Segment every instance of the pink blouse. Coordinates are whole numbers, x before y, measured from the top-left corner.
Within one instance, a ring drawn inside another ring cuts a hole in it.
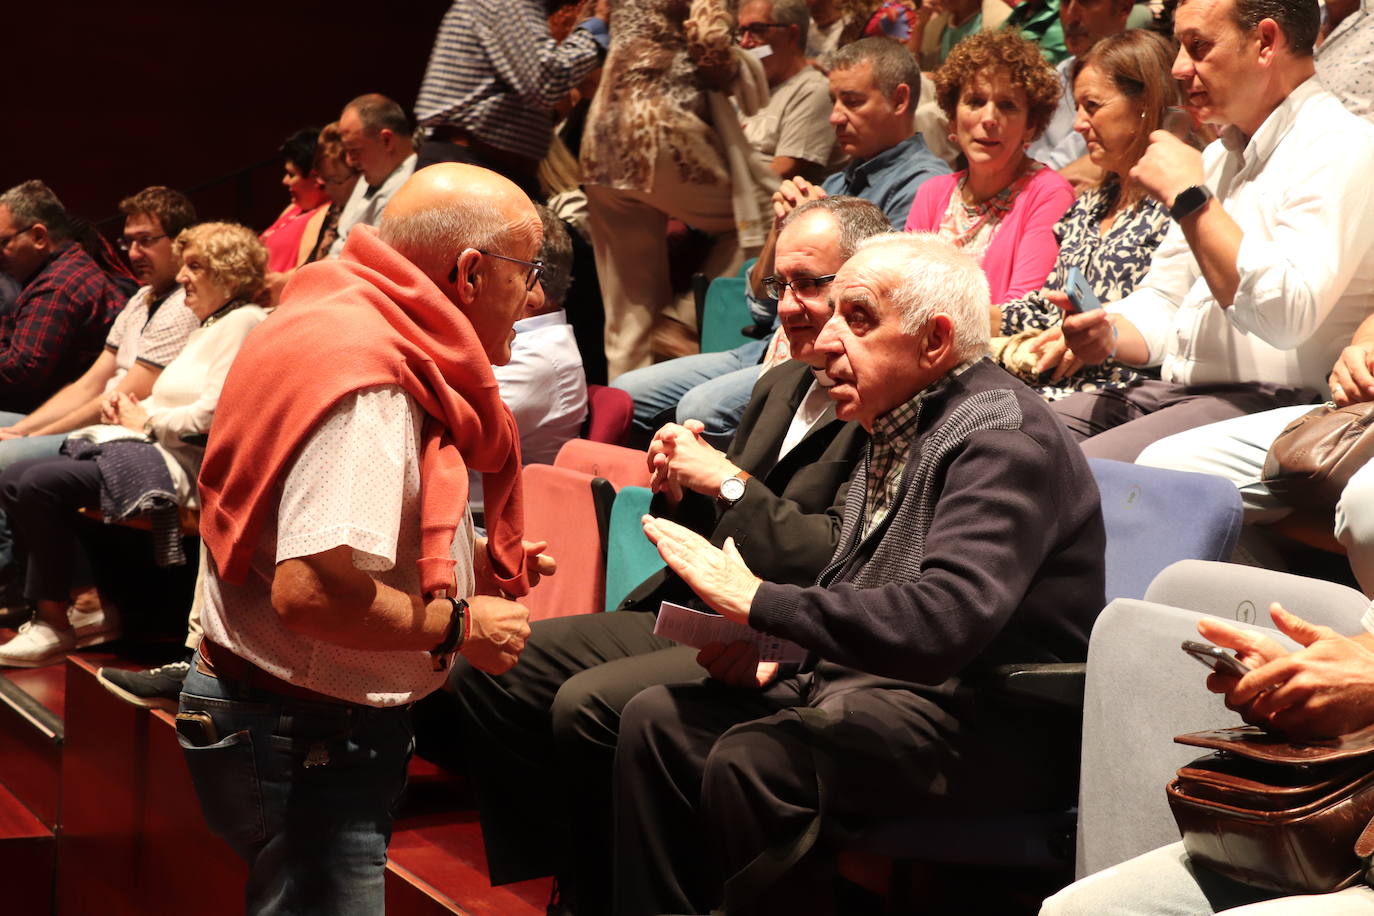
[[[316,214],[319,208],[308,211],[302,210],[293,202],[285,209],[274,223],[259,236],[269,253],[267,272],[285,272],[294,269],[300,263],[300,248],[303,236],[311,218]]]
[[[999,227],[982,256],[982,266],[989,283],[992,302],[997,304],[1024,296],[1044,285],[1057,260],[1058,242],[1054,232],[1055,225],[1074,200],[1073,187],[1055,171],[1045,168],[1032,175],[1001,219]],[[904,228],[908,231],[938,232],[952,197],[966,171],[936,177],[924,182],[918,190]]]

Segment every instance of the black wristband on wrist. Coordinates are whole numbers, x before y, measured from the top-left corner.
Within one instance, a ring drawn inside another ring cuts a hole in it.
[[[448,627],[442,642],[430,651],[435,671],[447,670],[451,655],[460,648],[467,635],[467,613],[469,605],[465,599],[442,596],[451,604],[451,613]]]

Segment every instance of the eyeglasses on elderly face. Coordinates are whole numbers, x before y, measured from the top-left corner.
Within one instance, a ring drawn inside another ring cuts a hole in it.
[[[525,280],[525,288],[526,292],[532,291],[534,287],[539,281],[545,268],[545,263],[541,260],[537,259],[529,261],[492,253],[479,249],[472,249],[485,256],[523,265],[529,269]],[[456,261],[448,279],[449,283],[456,283],[458,276],[458,266]]]
[[[802,299],[808,299],[815,296],[827,285],[835,279],[835,274],[816,277],[798,277],[788,282],[772,276],[762,279],[762,285],[769,296],[776,300],[781,300],[785,290],[791,288],[795,296]]]

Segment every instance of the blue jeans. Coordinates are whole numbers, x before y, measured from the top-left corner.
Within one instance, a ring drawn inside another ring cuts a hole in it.
[[[0,473],[17,462],[34,458],[58,456],[60,447],[66,437],[66,433],[36,437],[27,437],[0,441]],[[9,569],[14,561],[14,544],[12,531],[4,514],[0,511],[0,572]],[[0,411],[0,427],[12,426],[27,416],[21,413]]]
[[[759,363],[768,345],[768,339],[748,342],[730,351],[685,356],[622,374],[611,385],[626,391],[634,398],[634,423],[642,430],[653,433],[655,420],[663,411],[676,405],[676,420],[698,419],[704,423],[706,435],[715,439],[728,439],[732,437],[760,373]]]
[[[246,912],[252,916],[380,916],[384,911],[384,876],[393,810],[405,786],[407,765],[414,744],[409,707],[377,708],[344,703],[311,702],[204,675],[193,665],[183,687],[180,711],[208,713],[216,731],[202,740],[179,738],[208,826],[250,864],[246,893]]]

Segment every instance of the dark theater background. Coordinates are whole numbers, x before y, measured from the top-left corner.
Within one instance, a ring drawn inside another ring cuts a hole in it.
[[[349,98],[370,91],[385,93],[411,111],[438,23],[449,0],[302,2],[298,0],[238,0],[231,2],[140,0],[118,3],[7,0],[0,18],[6,64],[0,72],[0,190],[32,177],[45,180],[72,211],[98,224],[111,237],[122,229],[116,206],[122,197],[150,184],[165,184],[190,194],[202,219],[234,219],[261,231],[287,203],[276,148],[296,128],[333,121]]]

